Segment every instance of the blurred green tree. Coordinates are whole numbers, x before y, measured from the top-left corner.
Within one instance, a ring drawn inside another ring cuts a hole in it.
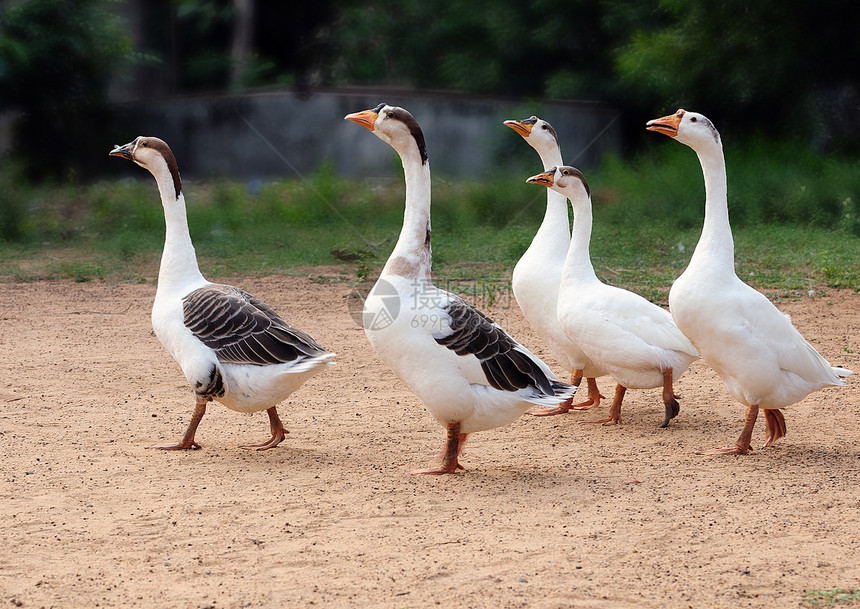
[[[112,13],[104,0],[30,0],[26,2],[6,3],[0,14],[0,111],[15,111],[23,113],[16,122],[15,150],[32,177],[69,176],[85,169],[92,155],[104,156],[105,142],[92,134],[103,132],[108,91],[112,74],[126,66],[132,55],[131,43],[118,18]]]
[[[599,99],[623,108],[638,134],[643,120],[682,106],[709,114],[720,125],[784,136],[798,136],[828,149],[860,147],[860,92],[856,73],[860,57],[853,0],[762,0],[752,3],[745,0],[571,0],[562,4],[549,0],[474,0],[467,5],[419,0],[343,0],[331,36],[336,59],[330,65],[328,81],[337,84],[389,84],[458,90],[479,94],[520,96],[550,99]]]
[[[383,82],[431,88],[441,88],[481,94],[561,98],[601,99],[618,94],[618,84],[613,75],[612,50],[626,43],[635,26],[650,15],[639,2],[625,1],[594,2],[590,0],[574,0],[562,6],[551,0],[472,0],[468,5],[418,0],[373,0],[345,2],[333,33],[338,59],[332,66],[330,77],[336,82],[371,84]],[[639,18],[619,18],[626,13],[631,13]]]
[[[860,147],[860,91],[857,77],[860,64],[860,47],[857,36],[856,3],[851,0],[834,0],[824,3],[817,0],[723,0],[715,3],[698,0],[662,0],[659,4],[660,19],[651,27],[638,28],[628,44],[617,53],[618,74],[637,103],[656,112],[670,113],[680,106],[701,111],[722,123],[784,137],[799,137],[828,149]]]

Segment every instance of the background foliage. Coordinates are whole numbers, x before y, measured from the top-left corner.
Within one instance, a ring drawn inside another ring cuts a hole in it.
[[[81,173],[86,166],[86,159],[99,152],[91,148],[94,140],[88,135],[104,126],[108,108],[108,90],[113,74],[128,64],[132,57],[131,41],[122,28],[122,24],[102,0],[30,0],[26,2],[9,2],[3,5],[0,22],[0,111],[13,110],[22,113],[16,124],[15,147],[20,160],[31,176],[39,178],[51,175],[63,175],[68,178]]]
[[[746,262],[760,278],[793,262],[827,285],[857,287],[856,254],[860,224],[860,91],[856,74],[860,53],[853,2],[702,0],[493,0],[475,0],[467,5],[423,0],[320,0],[314,3],[272,3],[248,0],[0,0],[0,115],[17,112],[15,150],[0,166],[0,267],[20,278],[50,276],[55,270],[30,271],[16,259],[32,257],[34,248],[102,248],[102,260],[59,272],[88,278],[158,254],[163,220],[150,188],[136,184],[79,184],[90,158],[104,157],[103,145],[90,134],[110,130],[111,103],[121,89],[150,97],[287,85],[299,90],[320,86],[400,86],[532,99],[588,99],[609,102],[629,118],[625,156],[606,158],[590,176],[596,207],[595,263],[614,270],[611,280],[632,285],[648,276],[667,282],[688,257],[701,221],[703,192],[699,165],[690,150],[643,131],[640,117],[662,115],[680,106],[702,111],[735,135],[727,152],[730,210],[738,241],[747,239],[755,258]],[[327,264],[340,260],[332,251],[358,252],[359,264],[374,264],[396,233],[402,211],[402,193],[383,186],[346,184],[323,166],[309,184],[285,182],[265,185],[252,195],[243,185],[224,181],[189,186],[190,216],[200,251],[227,264],[270,269],[283,264]],[[492,183],[448,183],[434,186],[434,253],[441,268],[469,260],[509,267],[525,249],[542,214],[542,196],[517,181],[502,179]],[[253,6],[250,55],[236,56],[240,7]],[[141,29],[133,32],[122,16],[133,6]],[[208,243],[222,244],[216,256]],[[244,262],[227,257],[232,249]]]
[[[860,152],[860,90],[856,76],[860,53],[852,0],[833,0],[825,5],[811,0],[726,0],[716,3],[703,0],[571,0],[561,5],[550,0],[475,0],[468,5],[420,0],[328,0],[295,4],[253,1],[252,52],[240,74],[231,76],[239,0],[155,0],[136,4],[145,24],[134,45],[120,18],[123,0],[33,0],[0,4],[0,110],[12,108],[25,112],[18,144],[31,170],[55,166],[43,143],[59,137],[72,141],[104,115],[109,84],[133,73],[148,84],[144,91],[171,94],[265,86],[392,85],[544,99],[596,99],[612,103],[633,116],[658,115],[682,106],[705,112],[719,125],[774,137],[801,138],[819,151]],[[628,131],[634,148],[641,146],[643,134],[638,123]]]

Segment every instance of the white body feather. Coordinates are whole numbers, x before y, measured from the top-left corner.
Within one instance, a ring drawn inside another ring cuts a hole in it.
[[[152,325],[158,339],[178,363],[191,386],[197,387],[208,382],[214,366],[220,370],[223,380],[224,394],[216,399],[230,409],[241,412],[253,412],[268,409],[284,400],[309,378],[330,364],[335,354],[326,352],[317,357],[298,359],[294,361],[273,365],[255,365],[220,363],[214,351],[193,334],[184,323],[183,298],[196,289],[211,285],[200,272],[188,230],[184,195],[173,195],[173,182],[165,162],[156,160],[148,167],[156,178],[165,212],[166,234],[159,275],[158,285],[152,311]]]
[[[582,180],[561,175],[561,170],[556,170],[555,188],[564,193],[572,202],[574,214],[574,224],[571,242],[561,283],[557,313],[560,325],[567,336],[581,347],[591,361],[604,370],[619,384],[627,388],[649,388],[664,385],[663,371],[672,368],[674,381],[678,379],[694,360],[699,357],[695,348],[676,326],[669,312],[633,293],[601,282],[594,272],[589,253],[589,247],[592,224],[591,200]]]
[[[734,398],[746,405],[756,405],[768,409],[780,409],[800,400],[821,387],[845,385],[840,378],[852,372],[832,367],[796,330],[787,316],[782,313],[763,295],[739,279],[735,273],[733,242],[728,215],[725,162],[719,135],[707,119],[695,113],[686,113],[680,123],[677,139],[693,148],[699,157],[704,172],[706,191],[705,220],[702,234],[688,267],[674,283],[670,291],[669,306],[678,326],[696,346],[707,363],[717,372]]]
[[[591,361],[580,346],[564,333],[560,325],[557,314],[559,289],[570,240],[567,196],[547,188],[547,204],[545,216],[531,244],[515,266],[512,276],[512,290],[519,306],[530,325],[545,343],[560,366],[571,373],[575,370],[583,370],[583,376],[591,378],[602,376],[607,373]],[[561,152],[555,135],[543,127],[548,125],[539,118],[526,140],[538,153],[545,170],[562,164]]]
[[[445,309],[451,298],[458,298],[430,284],[386,273],[366,298],[364,313],[366,335],[377,354],[422,402],[433,417],[441,424],[460,422],[462,434],[481,431],[505,425],[515,420],[532,406],[555,406],[573,393],[553,397],[543,396],[533,388],[505,391],[491,387],[477,357],[473,355],[459,355],[434,340],[450,331],[451,319]],[[381,321],[374,329],[374,321],[389,319],[392,291],[389,286],[393,287],[399,296],[399,311],[390,326]],[[549,379],[555,379],[548,367],[524,347],[516,347],[539,363]],[[378,287],[382,297],[375,294]]]
[[[575,388],[566,385],[550,396],[530,387],[509,391],[492,387],[477,355],[460,353],[436,341],[453,335],[448,307],[453,302],[462,302],[457,297],[435,287],[431,282],[430,229],[430,169],[423,146],[423,135],[412,117],[401,109],[381,105],[375,112],[374,123],[368,127],[397,151],[403,163],[406,185],[406,202],[403,226],[398,240],[378,281],[366,300],[364,311],[365,332],[376,353],[415,394],[435,419],[442,425],[459,424],[459,433],[482,431],[510,423],[534,405],[555,406],[573,396]],[[524,355],[550,379],[555,379],[546,365],[517,343],[513,349]],[[480,321],[480,314],[474,311],[470,321]]]

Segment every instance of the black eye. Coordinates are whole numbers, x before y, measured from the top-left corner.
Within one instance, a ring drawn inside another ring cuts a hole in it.
[[[545,130],[548,128],[547,125],[543,124],[541,128]]]
[[[143,140],[141,143],[142,146],[144,147],[148,147],[148,144],[146,140]]]
[[[697,118],[695,117],[691,117],[690,121],[693,122],[697,122]]]
[[[569,170],[563,170],[563,175],[570,175]]]
[[[391,117],[393,116],[393,112],[391,111],[387,111],[386,114],[386,116],[390,118]]]

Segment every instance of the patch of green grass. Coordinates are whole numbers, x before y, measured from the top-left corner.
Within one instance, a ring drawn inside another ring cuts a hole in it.
[[[804,596],[803,602],[814,607],[826,606],[830,607],[839,604],[855,604],[860,603],[860,589],[849,589],[836,588],[828,590],[806,590]]]
[[[88,282],[97,279],[104,279],[104,268],[99,264],[83,262],[66,261],[59,263],[57,273],[62,277],[73,278],[75,282],[82,283]]]
[[[348,273],[363,281],[375,278],[396,242],[403,217],[403,177],[362,182],[338,178],[327,164],[304,180],[276,180],[249,189],[245,184],[222,179],[184,183],[190,229],[203,272],[211,277],[300,273],[311,267],[335,267],[334,275]],[[757,142],[728,150],[730,204],[738,276],[771,296],[792,296],[823,287],[860,289],[860,212],[860,176],[854,159],[826,159],[793,145],[773,152]],[[9,190],[11,172],[0,172],[0,278],[19,281],[70,277],[76,280],[154,281],[164,240],[164,218],[154,182],[143,170],[139,179],[97,183],[87,186],[14,184]],[[605,281],[637,292],[655,302],[665,302],[670,284],[689,262],[701,230],[704,198],[701,170],[694,153],[682,145],[666,145],[631,160],[611,158],[586,175],[593,191],[595,220],[591,248],[595,271]],[[545,212],[545,188],[525,183],[523,177],[532,174],[533,165],[480,180],[433,179],[433,261],[436,280],[464,293],[493,291],[492,299],[506,297],[511,271],[532,240]]]

